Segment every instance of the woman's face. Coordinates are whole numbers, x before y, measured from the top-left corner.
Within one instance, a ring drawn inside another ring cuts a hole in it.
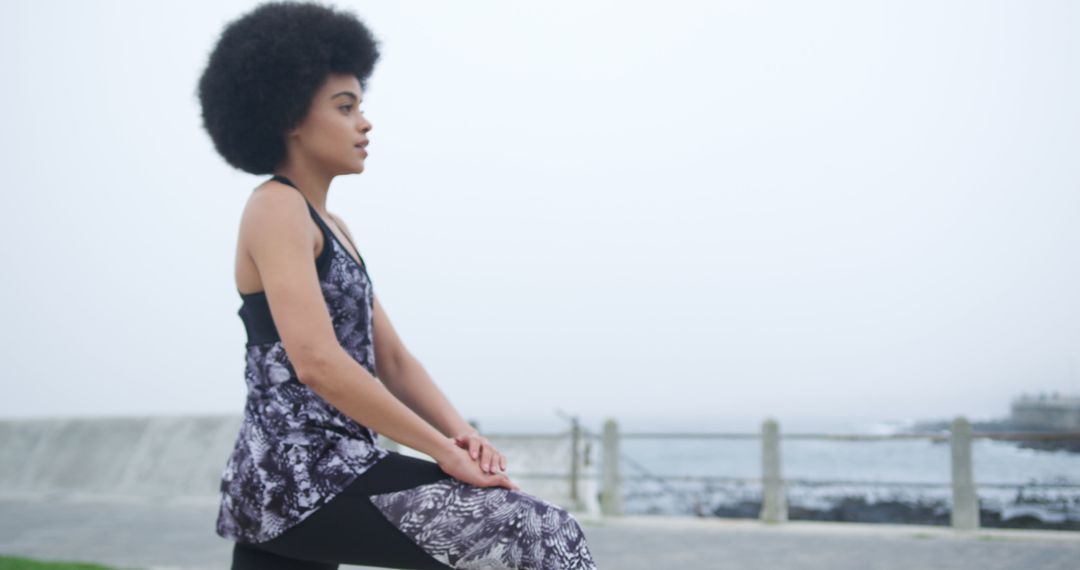
[[[299,153],[302,161],[332,176],[340,174],[363,172],[368,140],[367,134],[373,127],[360,110],[363,95],[359,81],[356,76],[348,74],[331,74],[315,95],[305,118],[289,135],[291,152]]]

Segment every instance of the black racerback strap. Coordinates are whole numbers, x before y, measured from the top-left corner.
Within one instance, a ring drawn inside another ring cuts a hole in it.
[[[314,219],[336,240],[336,236],[330,231],[326,222],[318,213],[307,199],[301,192]],[[360,260],[359,264],[361,269],[366,273],[366,264],[359,250],[352,241],[348,234],[343,231],[341,232],[356,252]],[[274,174],[272,179],[292,187],[300,192],[300,189],[291,180],[284,176],[279,174]],[[350,259],[352,257],[347,255]]]

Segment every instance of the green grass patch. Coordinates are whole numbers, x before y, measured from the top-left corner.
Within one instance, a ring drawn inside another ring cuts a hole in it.
[[[115,570],[110,567],[95,564],[64,561],[47,561],[35,560],[27,558],[7,556],[0,556],[0,570]]]

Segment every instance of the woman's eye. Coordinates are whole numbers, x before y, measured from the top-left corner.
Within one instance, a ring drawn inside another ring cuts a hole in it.
[[[344,105],[339,107],[339,109],[342,109],[346,111],[344,112],[351,112],[352,106],[353,105]]]

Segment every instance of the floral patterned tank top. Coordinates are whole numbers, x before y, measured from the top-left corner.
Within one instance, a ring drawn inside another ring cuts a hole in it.
[[[238,312],[247,332],[245,377],[247,394],[241,426],[220,482],[221,499],[216,528],[217,535],[240,542],[257,543],[272,539],[313,513],[390,452],[377,443],[377,433],[340,412],[299,380],[275,328],[264,291],[240,295],[243,303]],[[341,346],[374,376],[376,372],[373,338],[373,288],[361,255],[359,263],[343,246],[308,201],[309,212],[322,231],[324,246],[314,261],[329,315]],[[290,179],[277,175],[273,179],[296,188]]]

